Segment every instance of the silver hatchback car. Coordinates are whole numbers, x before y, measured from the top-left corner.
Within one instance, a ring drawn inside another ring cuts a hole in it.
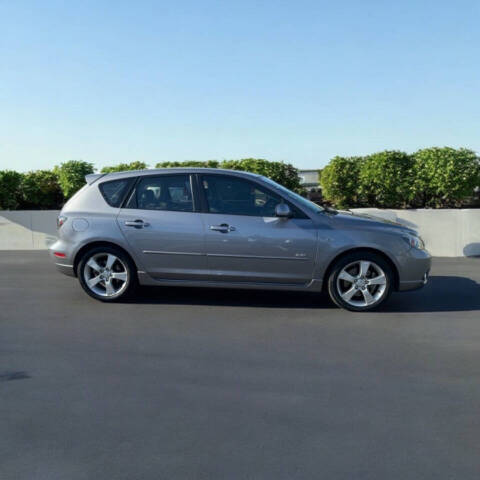
[[[427,280],[431,259],[421,239],[415,231],[398,224],[377,218],[322,208],[265,177],[245,172],[214,169],[194,168],[133,171],[109,174],[87,175],[87,184],[68,201],[58,218],[58,240],[49,250],[58,269],[65,274],[78,277],[83,288],[90,296],[103,301],[117,301],[131,294],[137,285],[216,287],[309,291],[316,292],[326,291],[338,306],[355,311],[371,310],[384,302],[392,291],[412,290],[423,286]]]

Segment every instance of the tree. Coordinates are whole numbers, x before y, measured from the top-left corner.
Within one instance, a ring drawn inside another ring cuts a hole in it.
[[[160,162],[156,164],[156,168],[174,168],[178,167],[183,168],[181,167],[200,168],[219,168],[219,162],[215,160],[199,161],[191,160],[180,162]]]
[[[321,180],[322,194],[324,199],[341,208],[346,208],[358,205],[358,185],[360,168],[362,161],[362,157],[344,157],[336,156],[330,161],[328,165],[324,167],[321,173]]]
[[[13,210],[18,207],[21,199],[21,190],[22,174],[9,170],[0,171],[0,209],[7,210]]]
[[[427,206],[437,207],[459,206],[464,199],[472,195],[474,187],[480,184],[480,161],[474,151],[463,148],[457,149],[447,147],[436,147],[419,150],[414,154],[413,173],[413,180],[410,192],[411,199],[417,205],[423,207]]]
[[[287,163],[270,161],[264,159],[246,158],[247,159],[233,160],[224,160],[220,165],[221,168],[228,169],[246,171],[265,176],[291,190],[298,192],[303,192],[298,171],[293,165]]]
[[[138,170],[142,170],[148,168],[147,164],[145,162],[137,161],[133,161],[135,162],[127,163],[121,163],[115,166],[108,166],[104,167],[101,169],[101,173],[108,173],[126,171]]]
[[[54,173],[57,175],[59,184],[66,200],[67,200],[86,183],[85,180],[85,176],[94,172],[93,164],[79,160],[71,160],[63,163],[59,166],[54,166]]]
[[[359,174],[359,193],[369,206],[373,206],[383,208],[395,208],[404,206],[408,203],[409,191],[411,184],[411,177],[412,157],[405,152],[397,151],[383,151],[366,156],[361,163]]]
[[[63,194],[59,184],[57,175],[53,171],[47,170],[30,171],[23,175],[21,186],[21,208],[30,209],[55,209],[60,208],[63,202]]]

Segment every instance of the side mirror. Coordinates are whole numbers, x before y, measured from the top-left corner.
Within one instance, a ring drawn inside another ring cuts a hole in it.
[[[288,204],[284,203],[281,203],[276,205],[275,209],[275,213],[276,217],[285,218],[289,218],[292,216],[292,212]]]

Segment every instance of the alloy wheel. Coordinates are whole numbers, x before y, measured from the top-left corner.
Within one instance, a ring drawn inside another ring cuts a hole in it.
[[[97,253],[91,256],[85,264],[83,272],[85,284],[94,294],[104,297],[112,297],[120,295],[126,288],[128,284],[128,271],[127,267],[121,259],[114,254],[113,253]]]
[[[351,263],[342,268],[337,277],[336,287],[339,295],[346,303],[354,307],[368,307],[380,301],[384,295],[387,289],[387,277],[384,271],[375,262],[366,260],[359,260]]]

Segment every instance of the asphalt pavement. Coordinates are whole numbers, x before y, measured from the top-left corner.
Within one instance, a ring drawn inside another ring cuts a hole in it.
[[[143,288],[137,300],[121,304],[102,304],[85,295],[76,280],[57,273],[44,252],[0,252],[0,480],[286,479],[367,480],[449,479],[478,480],[480,473],[480,259],[434,259],[430,282],[422,291],[394,294],[383,310],[359,315],[335,308],[324,295],[208,289]]]

